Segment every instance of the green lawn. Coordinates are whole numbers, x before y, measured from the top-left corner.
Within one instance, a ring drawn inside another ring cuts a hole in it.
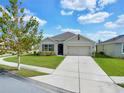
[[[26,77],[30,77],[42,75],[47,75],[47,73],[43,73],[29,70],[23,69],[19,70],[19,71],[14,67],[7,66],[3,65],[0,65],[0,70],[5,70],[16,74],[20,76]]]
[[[55,69],[62,61],[64,58],[63,56],[22,56],[21,59],[21,63],[24,64],[33,65],[43,67],[51,68]],[[16,57],[8,57],[10,58],[6,58],[3,60],[10,62],[16,62]]]
[[[116,58],[114,58],[106,56],[99,56],[97,55],[95,59],[94,57],[95,60],[104,71],[110,76],[124,76],[124,59]]]
[[[117,84],[120,86],[124,88],[124,84]]]

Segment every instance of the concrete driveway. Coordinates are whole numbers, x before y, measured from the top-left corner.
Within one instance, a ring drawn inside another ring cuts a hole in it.
[[[76,93],[124,93],[124,89],[114,84],[113,82],[107,75],[96,63],[91,57],[87,56],[67,56],[64,60],[54,72],[50,75],[42,76],[33,77],[30,79],[33,79],[56,87],[59,88],[70,91]]]

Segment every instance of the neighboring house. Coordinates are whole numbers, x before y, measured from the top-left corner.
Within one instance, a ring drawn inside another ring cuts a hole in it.
[[[40,51],[54,51],[56,55],[66,55],[64,56],[68,55],[81,56],[88,56],[92,55],[93,51],[94,53],[95,47],[95,42],[79,34],[75,34],[70,32],[66,32],[55,36],[46,38],[42,41],[40,49]]]
[[[107,55],[114,57],[119,57],[124,58],[124,35],[119,35],[121,36],[118,36],[114,38],[108,40],[100,43],[97,45],[97,52],[103,52]]]

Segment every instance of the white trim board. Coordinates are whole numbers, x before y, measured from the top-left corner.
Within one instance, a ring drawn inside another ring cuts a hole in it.
[[[122,54],[124,54],[124,50],[123,52],[124,48],[124,43],[122,43],[122,49],[121,50]]]

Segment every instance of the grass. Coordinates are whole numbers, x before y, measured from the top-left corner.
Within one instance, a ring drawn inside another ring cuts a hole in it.
[[[111,57],[100,53],[96,53],[95,56],[95,58],[113,58]]]
[[[64,58],[63,56],[32,56],[26,55],[28,56],[22,56],[21,59],[21,63],[24,64],[32,65],[37,66],[51,68],[55,69],[62,61]],[[16,60],[16,57],[8,57],[10,58],[6,58],[3,60],[10,62],[16,62],[17,58]]]
[[[24,69],[18,70],[14,67],[7,66],[3,65],[0,65],[0,70],[5,70],[13,73],[20,76],[26,77],[30,77],[42,75],[47,75],[47,73],[38,72]]]
[[[124,84],[117,84],[120,86],[124,88]]]
[[[95,58],[94,58],[97,63],[97,65],[98,63],[100,67],[110,76],[124,76],[124,59],[117,58],[113,58],[108,56],[103,55],[99,55],[97,54]]]

